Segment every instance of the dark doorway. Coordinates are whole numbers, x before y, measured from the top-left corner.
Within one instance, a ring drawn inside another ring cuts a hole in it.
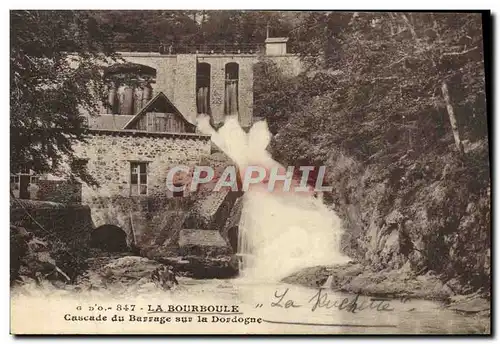
[[[210,64],[206,63],[198,63],[197,66],[197,76],[196,80],[197,86],[197,91],[196,95],[197,99],[197,113],[210,114],[210,80],[211,68]]]
[[[98,248],[104,250],[108,252],[123,252],[128,251],[127,238],[126,234],[120,227],[113,225],[103,225],[93,230],[91,237],[91,247]]]
[[[227,115],[233,115],[238,113],[238,96],[239,70],[239,66],[236,62],[226,63],[225,70],[225,90],[224,113]]]

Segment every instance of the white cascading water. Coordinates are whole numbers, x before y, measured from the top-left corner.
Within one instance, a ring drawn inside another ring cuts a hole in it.
[[[334,211],[325,206],[322,201],[311,194],[288,192],[268,192],[265,184],[262,188],[252,186],[243,196],[243,208],[239,228],[238,253],[242,259],[242,269],[239,275],[254,280],[277,281],[302,268],[320,265],[329,265],[346,262],[348,258],[340,252],[340,242],[342,231],[341,221]],[[200,115],[197,122],[199,130],[203,133],[211,135],[212,142],[216,145],[236,163],[240,171],[244,171],[246,167],[253,165],[261,166],[267,169],[282,166],[274,160],[266,149],[270,141],[271,135],[265,121],[256,122],[247,134],[241,127],[236,116],[227,117],[223,126],[217,132],[210,126],[208,116]]]

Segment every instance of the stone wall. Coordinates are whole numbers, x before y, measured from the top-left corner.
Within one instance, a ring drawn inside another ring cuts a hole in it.
[[[156,84],[153,84],[153,96],[161,91],[170,99],[187,119],[193,123],[197,112],[196,105],[196,62],[210,63],[211,69],[210,104],[211,113],[215,124],[219,125],[224,122],[225,69],[226,64],[232,62],[239,63],[239,115],[242,126],[247,127],[251,125],[253,116],[253,65],[259,61],[259,55],[232,54],[216,55],[199,54],[163,55],[155,53],[122,53],[124,59],[129,62],[146,65],[156,69]],[[301,64],[298,56],[289,54],[280,56],[265,56],[277,63],[286,75],[297,75],[301,69]]]
[[[203,156],[210,154],[210,144],[209,137],[196,135],[179,135],[135,133],[127,132],[120,133],[96,132],[85,143],[77,144],[74,149],[76,154],[79,158],[88,159],[87,168],[90,175],[95,178],[101,186],[94,190],[84,186],[82,199],[85,204],[93,190],[100,196],[117,196],[130,197],[130,168],[131,162],[144,162],[148,164],[148,195],[161,194],[166,194],[166,177],[169,169],[180,164],[194,165],[198,163]]]
[[[51,202],[33,201],[19,200],[23,207],[16,202],[12,203],[10,210],[10,223],[27,229],[36,236],[42,238],[52,239],[56,238],[72,246],[88,245],[92,226],[91,211],[89,207],[84,205],[68,205]],[[26,214],[25,208],[36,221],[36,223]],[[43,229],[38,225],[39,223]]]
[[[185,195],[183,200],[173,198],[172,193],[165,188],[166,176],[170,168],[178,164],[193,165],[199,163],[201,158],[210,154],[211,148],[209,138],[196,135],[181,135],[100,131],[95,131],[88,141],[77,145],[75,151],[77,156],[88,160],[87,168],[90,175],[98,181],[100,187],[90,187],[84,184],[82,188],[82,203],[91,206],[94,227],[110,224],[120,227],[127,233],[129,243],[140,241],[146,245],[151,238],[150,232],[166,221],[177,222],[164,218],[163,213],[167,211],[178,212],[178,219],[185,215],[183,211],[189,208],[188,203],[201,195]],[[125,61],[150,66],[156,70],[156,82],[153,86],[153,96],[162,91],[176,106],[187,119],[193,123],[196,115],[196,67],[198,62],[210,63],[211,69],[210,106],[215,125],[224,123],[225,67],[227,63],[236,62],[239,66],[238,102],[240,123],[244,127],[249,127],[253,120],[253,67],[259,60],[259,55],[207,55],[203,54],[175,55],[163,55],[152,53],[123,53]],[[148,162],[148,195],[131,197],[130,172],[131,162]],[[267,57],[277,61],[286,74],[296,75],[301,69],[298,57],[291,55]],[[221,207],[226,217],[231,209]],[[173,230],[161,230],[164,234]]]
[[[177,62],[175,76],[175,86],[173,102],[179,110],[191,123],[195,123],[197,111],[196,104],[196,77],[197,57],[193,54],[182,54],[177,56]]]
[[[161,236],[163,240],[156,245],[160,245],[172,236],[173,233],[180,228],[187,211],[191,206],[192,200],[191,196],[175,199],[162,197],[157,195],[144,197],[140,196],[135,197],[107,196],[93,196],[87,201],[92,210],[92,219],[95,227],[99,230],[99,227],[108,224],[120,227],[127,235],[127,243],[141,248],[152,245],[159,241]]]
[[[193,166],[199,163],[203,157],[210,154],[210,144],[209,137],[196,135],[177,135],[122,132],[118,133],[99,131],[90,136],[86,143],[79,143],[74,147],[76,155],[80,158],[88,159],[87,168],[88,173],[100,184],[96,188],[83,183],[82,190],[82,203],[88,205],[92,210],[92,219],[95,228],[107,224],[115,225],[121,228],[127,233],[129,243],[134,242],[134,237],[140,237],[147,241],[149,237],[147,232],[158,223],[158,219],[165,210],[180,210],[188,208],[191,201],[188,191],[183,198],[174,198],[172,194],[166,187],[166,175],[171,168],[180,164],[189,166]],[[130,171],[130,162],[148,162],[148,194],[141,196],[131,196]]]
[[[35,198],[41,201],[48,201],[64,203],[81,203],[82,199],[82,187],[81,183],[71,182],[63,180],[44,180],[40,179],[37,184],[39,189]]]
[[[160,92],[162,92],[173,102],[175,97],[174,91],[176,70],[177,62],[177,57],[174,55],[161,55],[158,53],[122,53],[123,58],[128,62],[140,64],[154,68],[156,71],[156,83],[152,84],[153,90],[153,96]]]
[[[257,55],[208,55],[198,57],[199,62],[209,63],[211,66],[211,81],[210,98],[212,114],[215,124],[222,124],[224,121],[224,107],[225,85],[225,68],[226,64],[231,62],[238,63],[239,67],[238,103],[240,122],[242,126],[246,127],[251,125],[253,110],[253,66],[257,61]]]

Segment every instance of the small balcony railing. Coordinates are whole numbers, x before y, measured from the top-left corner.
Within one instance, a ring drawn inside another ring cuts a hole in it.
[[[190,45],[175,45],[167,43],[113,43],[112,46],[116,51],[123,52],[152,52],[169,55],[184,54],[257,54],[263,52],[265,46],[261,44],[240,44],[236,43],[232,44],[212,44]]]

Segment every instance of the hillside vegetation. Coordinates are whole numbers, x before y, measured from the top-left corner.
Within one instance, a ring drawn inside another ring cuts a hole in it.
[[[480,290],[488,293],[490,280],[490,176],[481,15],[460,13],[312,13],[295,34],[300,35],[302,57],[307,69],[296,78],[285,78],[271,62],[264,59],[256,68],[255,115],[267,118],[274,135],[272,144],[273,156],[281,162],[296,165],[327,165],[327,181],[335,188],[325,198],[343,218],[347,231],[342,250],[375,271],[407,269],[418,275],[433,273],[460,293]]]

